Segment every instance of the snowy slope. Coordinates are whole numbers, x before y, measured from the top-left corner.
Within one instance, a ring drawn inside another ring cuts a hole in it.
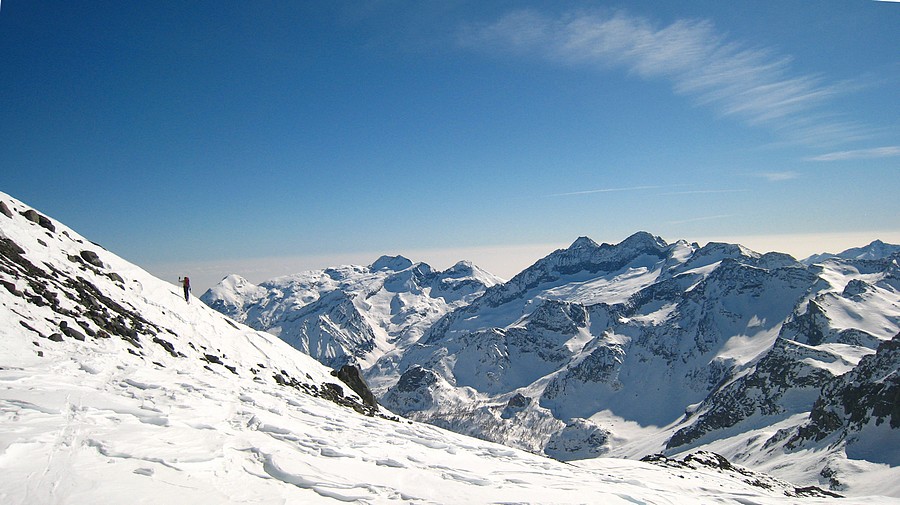
[[[12,504],[87,503],[265,503],[355,502],[362,503],[774,503],[825,503],[833,500],[826,495],[725,465],[714,456],[702,455],[684,462],[658,461],[592,460],[589,465],[575,466],[393,417],[385,411],[363,405],[358,397],[336,383],[329,370],[270,335],[249,329],[194,301],[186,304],[174,286],[153,277],[7,195],[0,193],[0,460],[0,502]],[[892,503],[892,499],[869,497],[840,503]]]

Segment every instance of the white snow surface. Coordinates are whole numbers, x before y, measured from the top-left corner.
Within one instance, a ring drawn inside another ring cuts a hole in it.
[[[64,321],[71,328],[99,330],[92,321],[80,326],[82,305],[60,284],[46,284],[58,292],[58,308],[34,302],[33,280],[5,261],[0,270],[0,416],[0,504],[205,503],[607,503],[612,504],[747,503],[897,503],[896,499],[877,497],[844,499],[786,498],[780,489],[765,490],[713,469],[669,469],[635,461],[595,459],[582,468],[410,421],[370,417],[274,381],[275,372],[315,385],[336,381],[326,368],[273,336],[233,322],[194,299],[188,305],[174,286],[156,278],[86,240],[55,220],[53,232],[19,215],[29,207],[0,192],[13,217],[0,216],[0,237],[23,248],[23,257],[58,280],[81,278],[97,288],[99,294],[142,317],[177,353],[155,344],[147,327],[138,332],[139,347],[117,337],[49,340]],[[104,266],[93,268],[71,259],[83,251],[95,252]]]

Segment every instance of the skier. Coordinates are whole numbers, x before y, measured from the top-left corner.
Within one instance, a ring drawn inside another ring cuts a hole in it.
[[[185,299],[187,303],[190,303],[189,295],[191,290],[189,278],[186,275],[183,279],[179,277],[179,281],[182,283],[184,294]]]

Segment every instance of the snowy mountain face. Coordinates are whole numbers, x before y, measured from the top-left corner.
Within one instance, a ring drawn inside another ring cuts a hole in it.
[[[188,304],[176,287],[152,276],[11,197],[0,193],[0,470],[0,500],[4,503],[334,503],[648,503],[783,503],[786,497],[806,503],[829,503],[831,495],[751,472],[710,453],[645,462],[596,458],[573,465],[395,417],[349,390],[359,375],[337,380],[330,370],[271,335],[244,326],[192,299]],[[561,334],[578,328],[586,314],[572,304],[560,304],[532,318],[534,327]],[[455,392],[442,376],[419,366],[394,388],[411,392],[427,383]],[[881,376],[894,349],[886,347],[864,361],[868,366],[842,387],[854,388],[863,377]],[[511,417],[525,413],[533,402],[521,395],[512,397],[502,412]],[[863,422],[847,416],[849,431],[861,425],[893,422],[880,411]],[[841,504],[890,503],[889,498],[841,499]],[[566,451],[574,437],[556,437],[558,450]],[[864,391],[873,398],[891,391]],[[245,283],[243,293],[261,293]],[[573,422],[572,434],[586,428]]]
[[[828,260],[834,258],[853,260],[877,260],[887,258],[900,252],[900,245],[887,244],[879,240],[875,240],[866,246],[856,248],[852,248],[837,254],[825,253],[813,255],[803,260],[804,264],[810,265]]]
[[[383,404],[398,413],[483,438],[568,460],[608,454],[636,458],[655,452],[675,454],[714,445],[731,459],[762,467],[762,463],[734,440],[769,439],[777,430],[797,430],[832,391],[821,387],[852,371],[867,356],[900,331],[900,291],[897,255],[876,260],[833,259],[809,267],[777,252],[761,255],[735,245],[713,243],[703,247],[682,242],[670,245],[644,232],[613,246],[583,238],[541,260],[508,282],[488,289],[482,297],[434,322],[418,345],[403,354],[400,381],[380,397]],[[851,491],[860,473],[847,464],[838,465],[841,475],[824,477],[822,473],[832,460],[858,456],[846,438],[836,445],[817,445],[805,473],[789,473],[793,480],[808,484],[821,484]],[[769,460],[786,465],[795,451],[783,442],[772,442],[766,450]],[[869,462],[894,461],[897,445],[880,448],[895,455],[862,458]],[[900,476],[895,462],[890,475]]]
[[[501,280],[467,262],[460,262],[445,271],[434,271],[428,264],[412,262],[401,256],[383,256],[368,266],[345,266],[273,279],[257,286],[236,275],[228,276],[200,298],[208,305],[252,327],[270,332],[325,364],[334,367],[349,363],[370,367],[386,354],[415,343],[430,324],[448,312],[471,301]]]

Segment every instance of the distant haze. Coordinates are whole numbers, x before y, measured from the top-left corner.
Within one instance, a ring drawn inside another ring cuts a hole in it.
[[[275,277],[348,264],[369,265],[382,255],[402,255],[415,262],[424,262],[439,270],[444,270],[459,261],[466,260],[491,273],[508,280],[535,262],[557,249],[568,247],[577,237],[572,237],[571,242],[555,244],[534,244],[397,251],[377,251],[328,255],[235,259],[218,261],[173,263],[142,265],[151,273],[174,283],[183,275],[189,275],[197,297],[229,274],[237,274],[256,284]],[[894,244],[900,243],[900,232],[860,232],[783,235],[730,236],[683,238],[690,242],[697,242],[701,245],[711,241],[741,244],[759,253],[775,251],[790,254],[798,259],[825,252],[836,253],[855,247],[861,247],[877,239]],[[627,237],[604,240],[591,236],[597,242],[617,243]],[[662,237],[670,243],[682,238]]]

